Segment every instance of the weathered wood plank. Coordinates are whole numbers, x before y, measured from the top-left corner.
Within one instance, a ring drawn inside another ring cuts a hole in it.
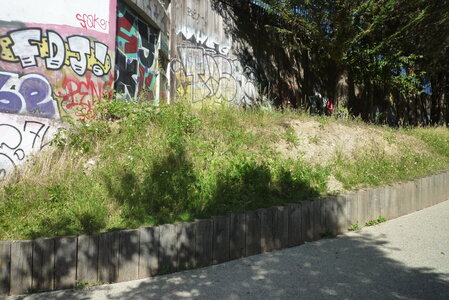
[[[53,277],[54,279],[54,254],[55,240],[46,238],[47,239],[38,239],[33,241],[33,269],[32,288],[33,290],[44,291],[52,290],[54,286]]]
[[[303,225],[301,204],[295,203],[288,206],[289,211],[288,232],[289,247],[298,246],[304,242],[304,227]]]
[[[212,218],[214,223],[213,244],[213,264],[217,264],[229,261],[229,230],[230,221],[229,216],[215,216]]]
[[[213,221],[210,219],[206,219],[202,220],[196,220],[194,229],[195,237],[195,252],[196,262],[198,267],[202,267],[207,266],[212,264],[213,248]]]
[[[154,276],[158,273],[159,261],[160,235],[159,227],[139,227],[140,235],[140,249],[139,262],[138,277],[140,279],[149,277]]]
[[[140,234],[139,230],[123,230],[119,232],[119,243],[118,266],[118,282],[133,280],[138,279],[139,254],[140,248],[139,246]]]
[[[193,268],[197,266],[195,255],[195,229],[194,223],[176,223],[177,235],[177,241],[178,263],[178,270],[187,270]]]
[[[278,250],[283,249],[288,247],[288,234],[289,230],[288,226],[289,220],[289,212],[288,207],[283,206],[273,207],[273,223],[274,245],[274,249]]]
[[[240,258],[245,256],[245,242],[246,236],[245,217],[246,217],[245,213],[232,213],[230,216],[230,260]]]
[[[265,208],[267,209],[261,209],[260,211],[261,223],[261,251],[262,253],[266,252],[270,252],[274,250],[274,221],[273,210],[269,208]]]
[[[11,244],[11,271],[10,292],[12,295],[16,295],[26,293],[31,289],[32,285],[32,241],[16,241]]]
[[[260,215],[258,211],[253,211],[246,212],[246,256],[256,255],[261,253],[261,230]]]
[[[5,295],[9,294],[10,289],[11,273],[11,242],[6,242],[0,241],[0,295]]]
[[[118,272],[119,240],[119,232],[106,232],[99,235],[99,254],[98,271],[98,275],[99,281],[106,283],[110,283],[117,282],[118,276]]]
[[[55,239],[55,289],[64,289],[73,288],[76,283],[76,266],[77,244],[77,237],[61,237]]]
[[[172,224],[165,224],[160,226],[160,239],[159,262],[159,269],[158,274],[164,274],[176,272],[178,268],[177,238],[176,225]]]
[[[82,235],[78,237],[77,263],[77,281],[80,282],[86,281],[91,283],[98,282],[98,257],[99,243],[99,239],[98,235],[91,236],[87,235]]]

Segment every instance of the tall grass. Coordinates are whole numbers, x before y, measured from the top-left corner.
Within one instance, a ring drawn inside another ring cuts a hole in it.
[[[195,109],[181,103],[170,106],[154,107],[141,103],[111,102],[99,108],[99,116],[96,120],[78,123],[55,139],[53,152],[40,157],[16,180],[5,185],[0,196],[0,239],[36,238],[46,236],[77,234],[179,221],[280,204],[317,196],[325,192],[328,173],[327,168],[313,167],[302,161],[282,159],[270,146],[277,137],[276,133],[260,133],[274,123],[281,122],[289,115],[267,112],[220,107]],[[50,161],[51,167],[46,169]]]
[[[445,129],[415,129],[404,133],[422,140],[428,148],[423,153],[402,147],[398,156],[387,156],[380,148],[362,152],[351,160],[340,154],[328,165],[314,165],[300,159],[285,158],[274,145],[282,140],[292,143],[298,142],[290,127],[286,125],[293,119],[309,117],[294,111],[280,112],[233,108],[225,106],[206,106],[196,108],[180,103],[174,105],[155,107],[147,104],[115,101],[98,106],[98,117],[94,120],[74,123],[54,140],[52,147],[43,153],[0,188],[0,239],[22,239],[88,233],[181,221],[299,201],[328,193],[326,186],[331,172],[348,189],[372,185],[377,185],[419,176],[449,167],[449,132]],[[318,117],[318,121],[325,129],[338,121]],[[386,130],[388,135],[394,137],[398,132]],[[352,126],[366,126],[353,121]]]

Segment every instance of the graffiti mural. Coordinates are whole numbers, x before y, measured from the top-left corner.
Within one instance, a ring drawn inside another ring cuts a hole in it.
[[[61,103],[61,106],[65,113],[76,116],[80,119],[91,119],[95,117],[95,105],[100,99],[104,98],[108,99],[112,97],[113,78],[112,76],[105,82],[96,80],[88,73],[83,79],[76,76],[66,76],[63,80],[61,87],[61,91],[58,92]]]
[[[19,166],[25,162],[27,158],[31,153],[40,151],[49,144],[52,138],[57,131],[57,128],[53,122],[47,119],[28,117],[23,118],[18,116],[2,114],[0,112],[0,181],[4,180],[4,178]]]
[[[116,13],[116,0],[79,0],[75,1],[63,0],[46,0],[46,5],[50,5],[55,13],[49,15],[44,6],[36,4],[35,0],[12,1],[8,9],[0,11],[0,86],[0,112],[56,119],[72,116],[84,119],[94,116],[93,110],[95,105],[112,91],[114,79],[114,61]]]
[[[4,112],[14,114],[24,114],[41,117],[54,118],[59,118],[58,102],[53,97],[51,86],[47,79],[41,75],[37,74],[18,75],[18,74],[6,72],[0,72],[0,112]]]
[[[40,28],[28,28],[9,32],[7,36],[0,36],[0,44],[1,48],[0,55],[1,60],[12,62],[20,62],[23,69],[38,65],[36,58],[39,57],[44,60],[46,69],[51,70],[59,70],[64,66],[70,66],[75,73],[82,77],[88,69],[99,77],[109,73],[111,66],[111,59],[108,53],[108,47],[103,43],[91,41],[87,37],[75,35],[68,37],[66,42],[56,31],[47,30],[45,38]]]
[[[148,100],[155,100],[155,89],[157,74],[156,70],[157,66],[157,46],[159,35],[159,31],[146,23],[134,14],[129,7],[121,3],[118,8],[117,31],[116,66],[116,90],[124,94],[128,100],[136,99],[142,91],[148,91]]]
[[[178,58],[171,61],[170,67],[177,80],[177,91],[180,96],[189,98],[193,103],[211,99],[220,102],[227,101],[239,105],[251,105],[257,100],[258,94],[254,71],[248,67],[242,67],[241,63],[236,59],[220,54],[213,50],[198,46],[182,45],[178,47]]]
[[[171,89],[178,96],[190,99],[192,103],[213,100],[219,102],[227,102],[238,105],[254,105],[259,98],[259,93],[255,70],[238,60],[234,49],[232,36],[227,32],[225,24],[231,20],[216,12],[212,0],[193,1],[181,0],[171,0],[172,8],[171,14],[173,31],[177,34],[176,41],[176,49],[177,55],[170,60],[170,70],[173,77]]]

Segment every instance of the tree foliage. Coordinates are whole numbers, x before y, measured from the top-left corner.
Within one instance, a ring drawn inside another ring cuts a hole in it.
[[[391,112],[391,118],[395,124],[417,124],[442,123],[449,119],[448,91],[449,43],[449,0],[258,0],[220,1],[235,6],[245,3],[261,7],[276,22],[267,22],[266,26],[290,52],[292,56],[301,61],[305,75],[303,81],[311,84],[298,84],[305,99],[317,91],[341,105],[347,106],[352,112],[369,120],[375,120],[375,110],[380,111],[383,117],[376,121],[387,121],[387,111]]]

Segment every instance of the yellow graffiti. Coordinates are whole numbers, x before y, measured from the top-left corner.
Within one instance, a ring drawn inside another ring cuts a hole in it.
[[[111,68],[111,59],[109,54],[107,54],[104,64],[100,62],[97,58],[95,48],[91,46],[90,53],[86,55],[87,61],[87,70],[93,71],[94,66],[98,66],[102,70],[104,74],[108,74]],[[0,59],[5,61],[14,62],[19,62],[20,58],[14,55],[14,53],[11,47],[14,43],[9,36],[0,36],[0,42],[1,52]],[[43,37],[40,41],[30,41],[30,45],[36,45],[39,49],[39,58],[45,59],[50,57],[49,52],[49,45],[47,37]],[[64,65],[69,66],[71,65],[70,58],[74,58],[80,61],[80,53],[74,52],[70,50],[69,45],[66,41],[64,41],[65,51],[65,56]]]

